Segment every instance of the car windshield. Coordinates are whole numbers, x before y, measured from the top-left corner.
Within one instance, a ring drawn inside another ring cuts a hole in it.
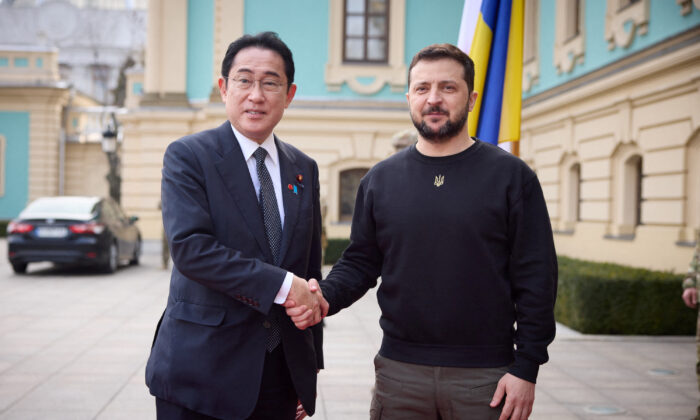
[[[21,213],[21,217],[26,218],[30,218],[36,216],[44,216],[49,214],[55,217],[80,215],[87,216],[93,214],[98,200],[92,197],[48,197],[38,199],[33,202]]]

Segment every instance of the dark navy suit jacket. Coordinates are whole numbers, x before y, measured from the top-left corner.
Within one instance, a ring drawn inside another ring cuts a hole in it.
[[[323,367],[321,324],[303,331],[297,330],[281,306],[273,303],[288,270],[300,277],[321,279],[321,218],[320,214],[318,168],[313,160],[294,147],[275,139],[278,148],[285,216],[279,266],[274,265],[255,191],[239,145],[228,121],[217,128],[190,135],[170,144],[165,152],[162,176],[162,208],[164,225],[174,264],[167,304],[146,368],[146,381],[151,393],[157,397],[210,416],[228,419],[241,419],[249,416],[257,401],[266,351],[267,317],[274,316],[280,322],[283,348],[297,394],[307,413],[314,414],[317,370]]]

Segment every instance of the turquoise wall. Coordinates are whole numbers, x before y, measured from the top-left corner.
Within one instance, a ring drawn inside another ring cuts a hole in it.
[[[214,17],[214,0],[188,0],[187,31],[187,48],[186,91],[189,101],[208,100],[211,92],[212,86],[211,82],[213,71]]]
[[[246,0],[244,6],[244,32],[250,34],[266,31],[275,31],[290,47],[294,56],[296,68],[295,82],[298,86],[297,99],[371,99],[405,101],[404,92],[392,92],[388,85],[374,95],[359,95],[345,85],[337,92],[328,91],[324,81],[325,67],[328,60],[329,0]],[[571,73],[558,74],[553,62],[553,49],[555,34],[555,0],[540,0],[539,57],[540,71],[539,82],[524,97],[532,96],[589,73],[682,32],[700,25],[700,11],[693,6],[690,14],[681,17],[680,8],[673,0],[650,0],[650,20],[647,35],[636,36],[630,47],[609,50],[604,35],[606,2],[601,0],[585,1],[585,57],[582,65],[576,65]],[[416,52],[428,44],[446,42],[456,45],[464,0],[443,0],[436,2],[421,0],[406,0],[406,29],[404,62],[408,65]],[[188,0],[188,41],[187,92],[189,99],[204,99],[209,96],[211,87],[208,82],[212,73],[213,13],[213,0]]]
[[[0,219],[10,219],[16,217],[27,204],[28,196],[29,152],[29,131],[30,117],[28,112],[10,112],[0,111],[0,134],[6,140],[4,162],[1,166],[5,168],[5,193],[0,198]]]
[[[406,0],[406,20],[405,61],[408,66],[416,53],[421,49],[431,44],[438,43],[451,43],[456,45],[458,40],[462,13],[464,5],[464,0],[441,0],[437,2],[421,0]]]
[[[298,88],[295,98],[325,96],[324,73],[328,55],[328,35],[329,8],[328,1],[310,0],[246,0],[244,7],[244,32],[248,34],[254,34],[265,31],[272,31],[278,33],[281,39],[288,45],[292,52],[295,65],[295,82]]]
[[[608,43],[605,39],[605,22],[606,2],[602,1],[589,0],[585,2],[585,53],[583,65],[576,65],[570,73],[558,74],[553,62],[553,52],[555,36],[555,8],[556,0],[540,0],[540,36],[538,46],[540,71],[539,84],[534,86],[524,97],[528,97],[547,90],[603,67],[629,55],[644,49],[668,38],[700,25],[700,11],[693,6],[690,14],[682,16],[680,12],[681,8],[675,1],[661,0],[651,0],[649,13],[650,17],[647,34],[641,36],[637,34],[631,44],[626,48],[617,47],[612,50],[608,50]]]
[[[296,99],[373,99],[405,101],[404,92],[393,93],[388,85],[376,94],[368,96],[356,93],[344,85],[339,92],[328,92],[324,81],[326,64],[328,60],[329,7],[328,0],[245,0],[244,32],[251,34],[270,30],[278,33],[292,51],[296,67],[295,82],[298,86]],[[409,64],[414,54],[423,47],[429,44],[439,42],[457,42],[459,28],[464,0],[440,0],[438,8],[435,3],[423,0],[406,0],[406,33],[404,61]]]

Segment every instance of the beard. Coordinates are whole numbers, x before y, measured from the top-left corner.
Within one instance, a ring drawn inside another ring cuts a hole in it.
[[[462,130],[466,123],[468,118],[468,108],[465,106],[455,120],[449,119],[449,112],[437,106],[433,106],[421,113],[421,117],[431,113],[438,112],[448,116],[448,120],[437,130],[434,130],[427,125],[423,118],[420,122],[411,113],[411,119],[420,136],[426,140],[433,143],[443,143],[455,136]]]

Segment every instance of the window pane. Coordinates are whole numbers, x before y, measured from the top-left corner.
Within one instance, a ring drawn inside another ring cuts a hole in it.
[[[636,177],[637,185],[636,183],[635,212],[635,226],[643,224],[642,217],[642,208],[643,194],[642,189],[643,181],[642,158],[638,155],[635,168],[636,172]]]
[[[362,16],[350,16],[346,18],[346,35],[351,36],[364,36],[364,20]]]
[[[368,42],[368,54],[367,59],[374,61],[382,61],[386,60],[385,50],[385,46],[386,42],[381,39],[369,39]]]
[[[370,36],[377,36],[384,37],[386,34],[386,19],[383,17],[372,17],[369,19],[368,32]]]
[[[580,4],[578,0],[574,0],[569,3],[568,6],[566,18],[566,38],[567,40],[576,36],[579,34],[579,12]]]
[[[365,0],[346,0],[346,12],[353,13],[363,13],[365,10]]]
[[[523,58],[523,62],[526,63],[536,58],[537,52],[537,31],[538,13],[539,1],[529,1],[525,10]]]
[[[364,47],[362,39],[347,39],[345,45],[345,58],[349,60],[362,60],[364,57]]]
[[[386,11],[386,0],[370,0],[369,5],[369,12],[372,13],[385,13]]]
[[[340,221],[351,221],[354,210],[356,195],[362,177],[367,173],[368,169],[364,168],[346,170],[340,173],[340,211],[339,217]]]

